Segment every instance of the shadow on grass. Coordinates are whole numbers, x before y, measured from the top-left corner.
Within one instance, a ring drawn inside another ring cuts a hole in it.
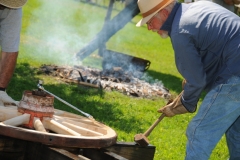
[[[35,69],[31,67],[30,66],[29,64],[25,63],[23,64],[19,64],[17,65],[14,73],[7,90],[8,94],[14,99],[18,101],[22,98],[22,93],[23,95],[24,90],[28,90],[37,89],[37,84],[39,79],[36,77],[35,76],[37,73]]]
[[[182,79],[178,77],[174,76],[170,74],[165,74],[151,70],[148,70],[147,72],[149,75],[150,76],[161,81],[162,81],[162,82],[164,86],[165,87],[170,90],[176,92],[178,95],[182,90]],[[203,100],[207,93],[204,91],[203,91],[200,97],[200,100]],[[172,94],[171,92],[170,94]]]
[[[151,70],[148,70],[147,72],[152,78],[157,79],[161,81],[162,81],[162,82],[164,86],[165,87],[170,90],[177,92],[175,93],[180,93],[182,90],[182,79],[173,75],[169,74],[165,74]]]
[[[132,122],[138,122],[139,120],[133,116],[129,116],[123,115],[123,112],[121,110],[120,104],[112,100],[111,101],[112,97],[105,96],[105,91],[98,89],[88,88],[80,86],[67,84],[63,83],[57,83],[53,84],[44,84],[44,89],[55,95],[60,98],[78,108],[84,112],[89,114],[93,116],[96,120],[116,129],[121,130],[128,133],[135,130],[138,130],[138,127]],[[40,75],[37,68],[33,68],[27,63],[23,63],[21,64],[17,64],[13,77],[9,85],[8,93],[14,100],[20,101],[22,97],[23,92],[26,90],[33,90],[37,89],[38,80],[42,78],[47,75]],[[63,103],[55,98],[54,103],[55,108],[83,116],[81,113]],[[54,77],[49,77],[52,78],[54,79]]]

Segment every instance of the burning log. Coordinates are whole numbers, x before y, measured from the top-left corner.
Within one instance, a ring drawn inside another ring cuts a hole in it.
[[[143,73],[139,71],[134,71],[134,73],[130,71],[124,71],[121,67],[117,67],[110,69],[101,70],[87,67],[79,66],[75,66],[71,67],[67,66],[66,67],[50,65],[41,65],[40,70],[47,74],[57,77],[61,80],[67,82],[79,84],[83,85],[87,84],[87,86],[92,87],[96,87],[111,91],[111,90],[115,90],[127,95],[131,96],[149,98],[159,97],[169,99],[171,95],[170,96],[169,90],[164,87],[161,82],[156,82],[152,84],[140,79]]]
[[[102,66],[103,70],[107,69],[111,69],[113,67],[121,67],[123,70],[136,71],[144,72],[145,71],[150,67],[151,62],[148,60],[136,57],[118,52],[110,50],[104,50],[102,54],[103,54],[103,61]]]

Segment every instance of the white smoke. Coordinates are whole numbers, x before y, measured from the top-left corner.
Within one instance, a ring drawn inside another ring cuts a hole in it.
[[[34,50],[32,54],[38,58],[44,57],[44,59],[48,59],[49,61],[56,62],[60,64],[71,64],[75,63],[79,64],[79,61],[74,62],[73,55],[79,51],[83,47],[95,36],[98,31],[96,30],[96,26],[101,26],[104,20],[103,18],[98,21],[91,21],[89,17],[90,11],[87,13],[81,11],[81,2],[68,0],[39,0],[40,6],[36,9],[32,10],[29,22],[29,26],[27,28],[27,35],[31,36],[33,40],[32,43],[35,43]],[[28,16],[27,14],[23,16]],[[77,15],[81,14],[81,16]],[[68,4],[71,3],[71,5]]]
[[[83,3],[78,1],[70,0],[41,0],[38,8],[32,10],[26,34],[34,39],[30,42],[34,44],[33,53],[29,53],[35,57],[43,59],[43,64],[47,59],[49,63],[57,63],[61,65],[81,65],[81,61],[73,57],[79,51],[93,39],[103,26],[104,22],[105,15],[95,17],[93,21],[90,16],[96,10],[90,11],[85,12]],[[151,78],[150,76],[144,73],[141,79],[157,86],[163,86],[162,82]],[[135,73],[136,67],[131,65],[129,57],[126,59],[119,57],[117,59],[118,62],[127,62],[128,70],[130,72]],[[112,68],[111,64],[107,64],[106,68]],[[136,75],[137,78],[141,76]],[[23,16],[29,16],[28,14]]]

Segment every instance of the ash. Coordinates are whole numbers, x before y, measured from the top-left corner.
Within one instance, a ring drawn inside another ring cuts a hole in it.
[[[147,82],[146,74],[140,71],[126,71],[119,67],[115,67],[108,69],[103,70],[82,66],[74,66],[72,67],[68,66],[46,65],[42,65],[39,70],[44,73],[56,77],[57,77],[63,81],[70,83],[74,83],[97,88],[101,88],[105,90],[110,91],[115,90],[127,95],[136,97],[151,98],[155,98],[160,97],[168,100],[171,96],[168,89],[164,87],[161,81],[156,80],[152,83]]]

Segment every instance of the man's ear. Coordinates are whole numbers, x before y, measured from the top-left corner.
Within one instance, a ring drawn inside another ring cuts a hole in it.
[[[167,19],[169,15],[169,11],[165,9],[162,9],[160,12],[160,13],[162,16],[165,21]]]

